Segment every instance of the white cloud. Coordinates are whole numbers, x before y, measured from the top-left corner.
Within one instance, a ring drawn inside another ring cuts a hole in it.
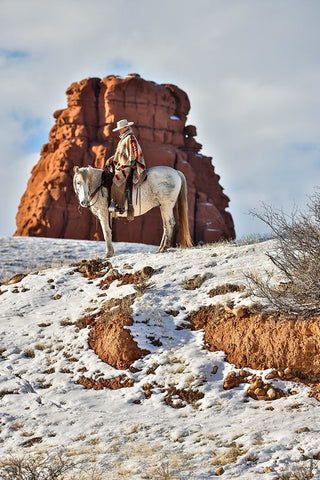
[[[73,81],[92,76],[103,77],[110,74],[136,72],[144,78],[162,83],[174,83],[187,92],[191,102],[189,121],[197,126],[199,142],[203,144],[203,153],[212,156],[226,194],[231,198],[230,208],[239,235],[262,228],[248,220],[247,212],[261,201],[286,206],[293,200],[302,205],[319,176],[319,153],[320,137],[318,129],[320,105],[319,19],[320,5],[316,0],[282,0],[275,2],[260,0],[230,0],[223,2],[216,0],[182,0],[155,2],[144,0],[129,2],[125,0],[54,0],[0,0],[0,122],[1,168],[0,203],[6,207],[0,213],[0,234],[11,234],[15,229],[15,216],[21,194],[25,189],[29,176],[21,166],[30,162],[30,157],[37,161],[42,143],[47,142],[47,136],[31,149],[29,134],[37,137],[34,127],[38,125],[42,132],[47,128],[47,134],[54,123],[53,112],[66,106],[65,90]],[[14,188],[6,187],[16,169],[20,174],[13,181]]]

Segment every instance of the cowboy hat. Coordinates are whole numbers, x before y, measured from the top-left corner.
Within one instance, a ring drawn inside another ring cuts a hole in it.
[[[117,122],[117,126],[116,128],[112,130],[114,132],[120,130],[120,129],[128,127],[134,124],[134,122],[128,122],[127,119],[123,119]]]

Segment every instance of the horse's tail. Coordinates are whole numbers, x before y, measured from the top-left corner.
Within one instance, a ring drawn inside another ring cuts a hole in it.
[[[189,230],[188,213],[187,190],[187,185],[185,177],[182,172],[178,172],[180,176],[181,180],[181,186],[179,194],[177,201],[177,205],[179,228],[181,243],[182,248],[192,247],[193,245]]]

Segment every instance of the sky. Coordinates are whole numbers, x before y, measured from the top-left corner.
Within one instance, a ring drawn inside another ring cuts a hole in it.
[[[148,0],[54,0],[0,0],[0,236],[12,235],[16,230],[15,217],[33,166],[39,161],[41,145],[48,142],[48,134],[54,123],[53,112],[67,106],[65,91],[72,82],[91,77],[103,77],[113,74],[124,76],[129,73],[138,73],[146,80],[175,84],[188,94],[192,106],[186,123],[197,126],[197,141],[203,145],[202,154],[211,156],[225,194],[230,198],[229,210],[233,217],[238,238],[266,232],[266,226],[249,212],[262,208],[262,202],[290,213],[295,208],[304,209],[319,183],[320,165],[320,132],[319,128],[320,106],[320,2],[316,0],[165,0],[155,2]]]

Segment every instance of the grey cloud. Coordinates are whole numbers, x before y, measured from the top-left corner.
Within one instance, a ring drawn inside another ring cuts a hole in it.
[[[28,173],[20,167],[30,161],[30,151],[24,150],[28,142],[24,119],[39,120],[50,129],[53,124],[52,112],[66,105],[65,91],[71,82],[91,76],[103,76],[114,73],[123,74],[133,71],[150,80],[177,84],[189,94],[191,109],[188,122],[197,125],[198,141],[203,144],[203,153],[211,156],[226,193],[231,199],[230,210],[234,217],[238,236],[262,229],[246,213],[261,201],[286,207],[293,201],[302,206],[319,177],[319,152],[320,136],[318,130],[320,105],[319,84],[320,77],[319,46],[320,35],[318,24],[320,5],[317,1],[283,0],[274,3],[261,0],[231,0],[224,2],[213,0],[183,0],[155,2],[144,0],[129,2],[124,0],[92,1],[76,0],[48,2],[43,0],[2,0],[0,22],[0,71],[0,127],[1,157],[0,164],[2,182],[8,184],[6,176],[13,174],[12,164],[19,168],[19,185],[15,188],[0,188],[1,204],[11,205],[0,211],[0,234],[12,234],[15,228],[14,220],[21,194],[27,185]],[[42,144],[35,144],[32,158],[36,161]]]

